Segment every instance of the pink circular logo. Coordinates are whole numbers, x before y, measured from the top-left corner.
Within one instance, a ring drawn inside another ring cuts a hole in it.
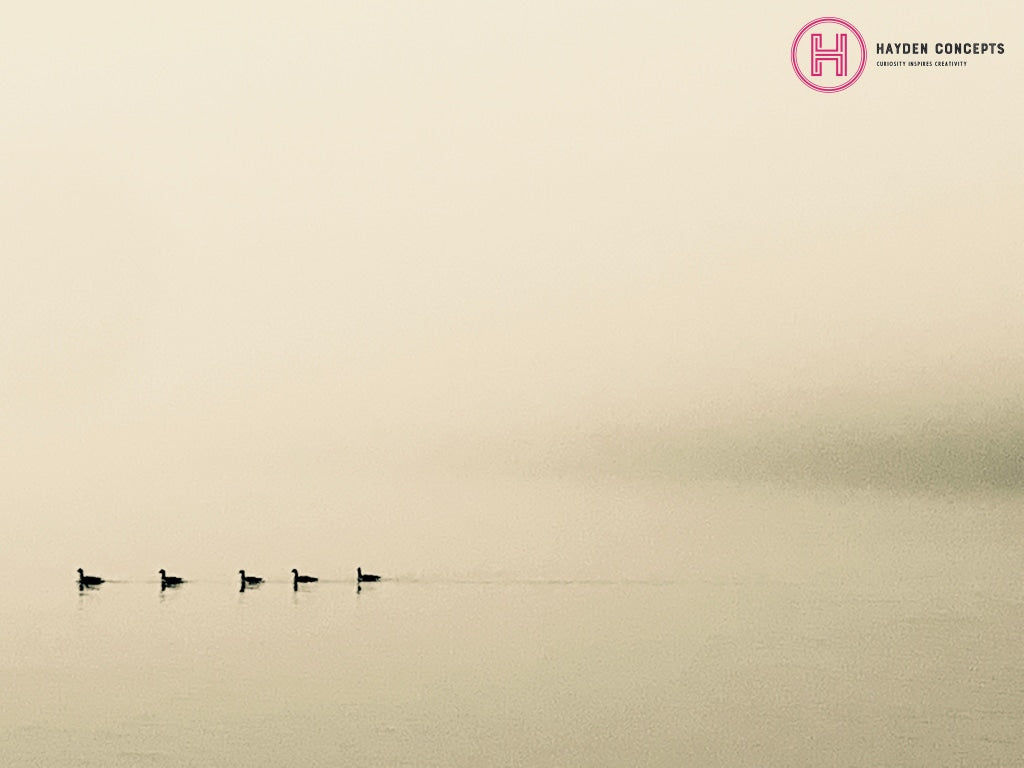
[[[863,37],[853,25],[837,17],[822,17],[809,22],[796,34],[791,49],[791,60],[795,73],[806,85],[815,90],[827,93],[840,91],[852,85],[863,73],[867,58],[867,48]]]

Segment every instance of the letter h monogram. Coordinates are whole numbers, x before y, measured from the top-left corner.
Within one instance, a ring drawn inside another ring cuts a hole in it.
[[[836,48],[827,49],[822,47],[822,33],[811,33],[811,75],[817,77],[822,76],[822,61],[835,61],[836,77],[845,77],[847,73],[847,34],[843,33],[836,34]]]

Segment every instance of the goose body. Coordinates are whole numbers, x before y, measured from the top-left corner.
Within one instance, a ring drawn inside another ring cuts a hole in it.
[[[370,582],[376,582],[380,581],[381,576],[373,574],[365,574],[361,571],[361,567],[357,567],[357,583]]]
[[[242,584],[248,586],[256,586],[264,581],[262,577],[254,576],[247,576],[244,570],[240,570],[239,572]]]
[[[185,582],[182,578],[174,576],[167,576],[165,569],[160,569],[159,573],[161,577],[161,588],[177,586]]]
[[[78,581],[80,586],[97,586],[104,583],[104,579],[96,576],[85,575],[83,569],[79,568],[77,571],[79,577]]]
[[[318,578],[314,576],[306,575],[299,574],[297,569],[292,569],[293,577],[293,583],[297,584],[300,583],[306,583],[317,582]]]

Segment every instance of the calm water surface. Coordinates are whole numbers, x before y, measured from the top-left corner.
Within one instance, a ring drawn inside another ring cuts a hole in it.
[[[235,580],[201,581],[162,593],[156,581],[113,583],[79,593],[73,568],[5,594],[0,632],[0,738],[4,766],[616,766],[1024,766],[1024,606],[1020,582],[1020,544],[1010,540],[1001,549],[958,535],[932,538],[921,532],[913,547],[889,546],[862,570],[827,566],[780,568],[767,574],[748,568],[729,577],[652,580],[400,579],[367,586],[358,595],[352,582],[322,582],[294,592],[285,579],[239,593]],[[794,546],[786,557],[797,558],[814,547]]]

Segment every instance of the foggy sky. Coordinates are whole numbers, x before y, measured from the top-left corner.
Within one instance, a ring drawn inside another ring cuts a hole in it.
[[[856,86],[841,94],[820,95],[799,84],[787,62],[792,35],[821,9],[796,1],[761,9],[708,3],[350,3],[202,5],[188,2],[159,8],[130,3],[19,8],[0,30],[0,93],[6,106],[0,164],[3,256],[0,260],[0,456],[7,476],[0,500],[21,559],[50,545],[59,556],[152,559],[162,549],[189,557],[201,531],[208,563],[237,534],[244,540],[232,554],[272,556],[275,537],[327,557],[326,544],[305,544],[288,520],[309,519],[311,538],[345,530],[349,557],[396,548],[415,561],[413,539],[429,536],[434,550],[479,548],[484,563],[545,493],[511,472],[572,473],[599,486],[627,464],[656,475],[906,487],[1019,487],[1024,277],[1019,224],[1024,125],[1016,4],[872,3],[837,9],[873,40],[1000,39],[1008,53],[947,72],[868,71]]]

